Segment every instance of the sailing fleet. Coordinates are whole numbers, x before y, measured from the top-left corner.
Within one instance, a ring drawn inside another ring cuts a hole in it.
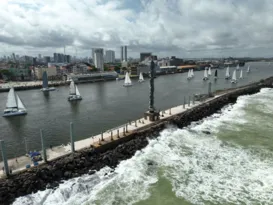
[[[2,116],[5,117],[22,115],[26,115],[27,111],[22,101],[18,95],[15,92],[13,87],[11,87],[9,91],[7,99],[6,108]],[[77,86],[73,80],[72,79],[69,88],[68,102],[69,101],[75,101],[82,100],[82,97]],[[48,84],[48,80],[47,73],[43,71],[43,75],[42,78],[43,82],[41,91],[45,93],[56,90],[54,87],[49,87]],[[243,70],[237,65],[236,69],[234,69],[231,80],[232,85],[233,84],[237,83],[237,75],[236,71],[240,69],[240,74],[239,79],[243,79]],[[123,86],[125,87],[129,87],[133,85],[131,80],[130,77],[129,72],[126,72],[126,73]],[[209,78],[212,74],[211,69],[206,67],[204,71],[204,75],[203,80],[205,81],[209,80]],[[194,78],[194,73],[193,69],[189,69],[187,77],[188,80]],[[230,70],[227,66],[225,75],[225,79],[228,80],[230,79]],[[138,82],[141,83],[145,81],[142,72],[140,72]],[[215,82],[218,78],[218,72],[219,71],[215,70],[214,78]],[[249,65],[246,72],[248,73],[250,72],[250,68]]]

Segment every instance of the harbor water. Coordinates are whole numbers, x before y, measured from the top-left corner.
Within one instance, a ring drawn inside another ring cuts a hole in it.
[[[273,89],[265,88],[258,93],[253,95],[240,96],[235,104],[226,106],[219,112],[198,122],[194,122],[188,127],[181,129],[170,127],[164,130],[157,139],[150,140],[148,146],[135,154],[132,158],[121,162],[116,169],[105,168],[92,175],[86,175],[66,181],[54,190],[50,189],[17,199],[14,205],[30,205],[38,204],[49,205],[53,204],[60,205],[152,205],[182,205],[241,204],[273,204],[273,138],[272,134],[273,130]]]
[[[79,91],[83,97],[82,101],[75,103],[67,101],[69,86],[58,87],[58,90],[50,92],[49,96],[44,96],[40,90],[35,90],[17,91],[28,111],[28,115],[17,117],[0,119],[0,127],[1,131],[0,138],[5,140],[7,147],[7,153],[9,158],[13,158],[25,154],[27,150],[41,150],[40,135],[40,129],[44,130],[45,139],[47,147],[69,143],[69,123],[74,122],[76,140],[80,140],[97,134],[135,119],[142,117],[144,112],[148,109],[149,101],[149,83],[148,79],[142,83],[138,83],[136,78],[131,87],[123,87],[123,81],[117,81],[78,85]],[[188,97],[198,93],[207,93],[209,81],[203,82],[204,71],[195,72],[195,77],[189,81],[187,79],[187,73],[161,76],[155,79],[155,105],[157,109],[166,109],[183,103],[184,96]],[[244,85],[273,75],[273,71],[272,66],[262,62],[256,63],[249,63],[252,71],[247,75],[247,64],[243,67],[244,73],[244,78],[235,85],[224,79],[225,69],[218,70],[218,75],[219,79],[215,82],[212,75],[212,91]],[[4,111],[8,93],[0,93],[0,110]],[[234,68],[230,68],[231,74]],[[239,77],[239,71],[236,76]],[[211,73],[214,74],[214,69]]]

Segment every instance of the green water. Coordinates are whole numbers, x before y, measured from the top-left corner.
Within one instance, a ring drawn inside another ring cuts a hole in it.
[[[91,176],[85,176],[67,181],[55,190],[47,190],[30,196],[17,199],[15,205],[39,204],[42,200],[44,205],[61,204],[72,205],[154,205],[230,205],[241,204],[254,205],[259,204],[268,205],[273,204],[273,107],[273,89],[264,89],[259,93],[249,96],[243,96],[238,99],[236,104],[225,107],[222,112],[206,118],[200,123],[192,125],[185,129],[169,128],[163,131],[156,140],[151,140],[148,146],[134,155],[131,159],[124,161],[112,172],[110,168],[106,168]],[[204,134],[204,130],[208,131],[212,134]]]

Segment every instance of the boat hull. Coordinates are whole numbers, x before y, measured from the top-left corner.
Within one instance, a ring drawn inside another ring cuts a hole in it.
[[[41,91],[45,92],[54,91],[57,89],[54,87],[50,87],[48,88],[42,88]]]
[[[207,81],[209,79],[205,77],[204,76],[203,81]]]
[[[1,116],[3,117],[7,117],[18,116],[25,115],[28,113],[25,111],[16,111],[18,112],[13,112],[5,113]]]
[[[68,101],[75,101],[82,100],[82,97],[80,96],[69,96],[68,99]]]
[[[139,83],[144,82],[144,80],[140,80],[137,82],[141,82]]]
[[[129,87],[133,85],[131,84],[125,84],[122,86],[127,87]]]
[[[232,84],[236,84],[238,82],[234,80],[231,81]]]

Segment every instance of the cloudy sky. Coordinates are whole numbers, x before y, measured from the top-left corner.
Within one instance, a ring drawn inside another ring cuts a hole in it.
[[[245,56],[273,56],[273,0],[268,0],[0,0],[0,55],[9,55],[13,52],[20,55],[36,55],[40,53],[44,55],[51,55],[55,52],[63,52],[63,47],[66,46],[66,53],[79,56],[91,56],[91,47],[101,47],[105,49],[112,49],[116,51],[116,56],[120,57],[120,45],[128,45],[128,56],[139,57],[139,52],[149,51],[161,57],[175,55],[179,57],[213,57],[232,56],[236,57]]]

